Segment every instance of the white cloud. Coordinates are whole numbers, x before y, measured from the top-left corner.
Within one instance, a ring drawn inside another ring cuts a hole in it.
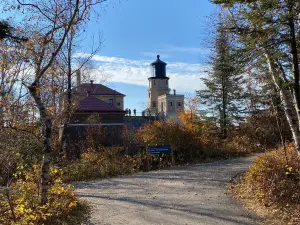
[[[102,74],[104,73],[108,78],[109,82],[121,82],[131,84],[139,85],[148,86],[148,77],[151,77],[151,70],[150,65],[151,61],[145,60],[132,60],[124,58],[112,57],[96,55],[91,59],[96,62],[98,70],[92,71],[91,77],[95,78],[95,81],[100,80]],[[204,69],[205,67],[199,64],[195,64],[179,62],[169,62],[167,68],[167,76],[170,77],[170,88],[178,90],[180,92],[193,92],[198,89],[203,88],[203,84],[200,79],[200,75],[201,77],[205,76]],[[86,57],[89,55],[82,53],[78,53],[76,57]],[[103,71],[100,73],[97,71]]]

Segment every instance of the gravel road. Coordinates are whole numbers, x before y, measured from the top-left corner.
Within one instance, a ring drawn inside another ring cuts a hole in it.
[[[251,163],[254,157],[227,160],[211,163],[168,169],[111,179],[76,183],[75,185],[77,195],[91,204],[93,208],[92,216],[90,224],[115,225],[119,224],[138,225],[183,225],[188,224],[223,225],[244,225],[257,224],[261,221],[256,216],[249,212],[239,203],[232,199],[230,195],[226,194],[226,186],[233,176],[246,170]]]

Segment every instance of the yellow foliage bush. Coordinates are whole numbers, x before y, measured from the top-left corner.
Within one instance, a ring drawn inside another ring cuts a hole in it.
[[[73,162],[69,164],[63,168],[63,177],[64,181],[75,181],[86,180],[96,178],[103,178],[134,173],[134,172],[139,171],[142,163],[141,157],[137,156],[133,156],[121,155],[120,152],[123,149],[119,147],[114,147],[103,149],[103,152],[90,151],[82,154],[80,160]]]
[[[248,195],[258,200],[265,206],[278,208],[285,212],[285,216],[290,217],[297,215],[298,220],[300,216],[300,157],[296,156],[294,145],[289,145],[287,151],[279,150],[270,152],[262,156],[258,157],[253,165],[243,178],[241,188],[248,193]]]
[[[70,185],[67,186],[62,183],[61,176],[61,170],[55,168],[51,168],[50,171],[51,182],[48,194],[48,203],[45,205],[40,205],[40,199],[39,195],[40,191],[40,181],[41,169],[39,165],[34,165],[32,171],[21,171],[16,174],[17,180],[13,183],[9,189],[3,190],[0,194],[0,224],[6,225],[11,224],[20,224],[24,225],[29,224],[79,224],[86,219],[86,215],[88,214],[88,207],[79,202],[78,199],[72,191]]]
[[[181,162],[190,162],[202,154],[200,152],[202,148],[201,144],[198,140],[198,134],[172,121],[156,121],[152,124],[147,124],[142,128],[138,131],[138,136],[143,144],[148,146],[149,145],[171,145],[172,150],[173,150],[175,155],[176,161]]]

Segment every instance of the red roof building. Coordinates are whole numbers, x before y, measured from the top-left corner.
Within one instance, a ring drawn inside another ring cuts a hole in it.
[[[90,95],[85,98],[79,101],[78,105],[75,111],[78,112],[100,113],[110,113],[125,114],[125,112],[121,109],[113,105],[103,101],[91,95]]]
[[[96,84],[92,81],[89,83],[85,83],[81,84],[75,88],[73,90],[73,95],[75,98],[75,102],[77,101],[80,107],[79,110],[81,110],[81,106],[85,104],[90,104],[89,108],[93,109],[94,111],[95,109],[102,110],[114,111],[118,110],[115,108],[117,108],[123,111],[124,109],[124,99],[125,95],[119,92],[101,84]],[[113,107],[109,107],[109,105],[111,106]],[[96,100],[101,100],[99,101]]]
[[[104,141],[102,144],[107,145],[117,145],[121,140],[121,134],[124,123],[124,117],[126,113],[123,108],[124,106],[124,99],[125,95],[101,84],[96,84],[92,83],[84,83],[73,89],[72,93],[75,109],[67,126],[66,133],[66,142],[69,149],[74,149],[80,153],[82,149],[87,149],[87,133],[90,127],[97,127],[102,126],[103,132],[98,138]]]
[[[79,85],[76,89],[76,93],[83,94],[85,95],[88,91],[90,94],[91,95],[114,95],[121,96],[125,97],[125,95],[119,92],[101,84],[94,84],[92,80],[91,83],[84,83]]]

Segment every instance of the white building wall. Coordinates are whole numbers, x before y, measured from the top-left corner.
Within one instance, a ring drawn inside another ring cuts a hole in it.
[[[178,113],[182,110],[184,109],[184,95],[171,95],[167,94],[169,95],[162,95],[158,97],[158,114],[166,118],[174,117],[178,117]]]

